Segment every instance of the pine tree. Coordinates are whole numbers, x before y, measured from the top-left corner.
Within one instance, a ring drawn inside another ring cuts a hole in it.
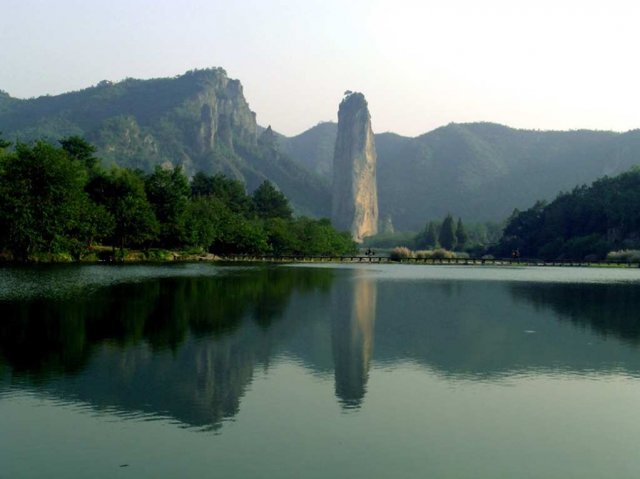
[[[462,222],[461,218],[459,216],[458,220],[455,234],[457,243],[457,249],[462,250],[468,241],[469,237],[466,231]]]
[[[446,249],[451,251],[455,248],[456,244],[456,237],[453,218],[449,213],[444,220],[442,224],[440,233],[439,238],[439,242],[442,247]]]
[[[437,226],[436,222],[431,221],[428,225],[425,236],[425,246],[428,248],[436,248],[438,245],[438,237]]]

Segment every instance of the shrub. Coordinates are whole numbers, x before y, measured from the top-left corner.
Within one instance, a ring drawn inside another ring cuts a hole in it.
[[[617,251],[613,251],[608,253],[606,259],[610,261],[629,262],[640,262],[640,250],[621,250]]]
[[[451,259],[456,257],[455,253],[452,252],[442,248],[440,248],[433,251],[432,259]]]
[[[412,251],[406,247],[396,247],[391,250],[389,257],[392,261],[399,261],[410,258],[413,258],[414,256]]]
[[[73,257],[69,253],[63,252],[37,252],[29,255],[28,260],[35,263],[69,263],[74,261]]]
[[[433,250],[420,250],[415,252],[415,257],[419,259],[428,259],[432,258],[433,254]]]

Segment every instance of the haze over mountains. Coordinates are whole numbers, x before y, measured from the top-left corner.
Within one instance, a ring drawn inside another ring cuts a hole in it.
[[[492,123],[448,124],[414,139],[391,133],[375,134],[378,157],[378,193],[381,219],[390,215],[397,229],[423,228],[425,219],[441,218],[449,212],[466,220],[502,220],[511,214],[514,208],[525,209],[540,199],[552,200],[560,191],[567,191],[606,175],[615,175],[640,163],[640,130],[623,133],[581,130],[564,132],[519,130]],[[336,123],[322,123],[299,135],[284,141],[284,151],[326,179],[331,176],[332,153],[330,146],[335,141]]]
[[[190,72],[174,78],[143,80],[128,79],[118,83],[103,82],[87,89],[56,96],[20,100],[0,92],[0,129],[5,139],[27,141],[44,137],[52,141],[68,135],[82,135],[97,146],[99,155],[109,162],[150,170],[156,164],[181,164],[190,175],[197,171],[220,172],[245,181],[249,190],[255,189],[266,177],[275,183],[292,201],[298,212],[319,216],[329,216],[333,156],[337,127],[335,123],[321,123],[299,135],[289,138],[259,128],[245,98],[239,81],[229,79],[223,69],[210,69]],[[420,230],[428,219],[441,218],[447,213],[463,217],[465,221],[502,220],[516,208],[526,209],[539,199],[552,200],[557,194],[606,175],[614,175],[640,163],[640,130],[623,133],[584,130],[563,132],[518,130],[492,123],[448,124],[414,139],[387,132],[375,135],[378,162],[377,176],[380,219],[390,216],[397,230]],[[375,131],[376,117],[371,119]]]

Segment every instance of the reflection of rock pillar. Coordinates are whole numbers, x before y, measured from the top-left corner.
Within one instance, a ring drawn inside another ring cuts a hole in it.
[[[332,322],[332,344],[335,369],[335,384],[336,394],[345,408],[359,407],[366,391],[366,385],[370,363],[373,351],[375,313],[376,305],[376,284],[374,280],[363,278],[355,278],[352,288],[334,290]]]

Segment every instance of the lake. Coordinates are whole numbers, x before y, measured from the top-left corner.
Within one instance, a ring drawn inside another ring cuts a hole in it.
[[[0,479],[9,478],[469,478],[638,478],[640,470],[640,269],[433,266],[405,265],[229,266],[210,264],[24,267],[0,269]]]

